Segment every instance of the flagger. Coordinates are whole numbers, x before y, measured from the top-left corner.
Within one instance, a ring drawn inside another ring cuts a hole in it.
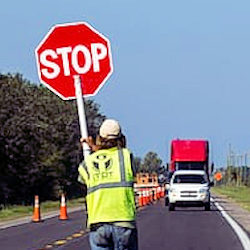
[[[134,197],[133,184],[135,174],[135,170],[133,166],[132,155],[130,151],[126,148],[126,140],[124,135],[122,134],[120,125],[116,120],[108,119],[103,122],[100,128],[96,144],[92,137],[86,138],[82,138],[81,142],[87,142],[93,153],[88,155],[84,161],[80,164],[78,169],[79,173],[79,181],[87,186],[87,194],[86,198],[88,217],[88,225],[90,229],[89,238],[91,249],[95,250],[108,249],[117,249],[121,250],[125,249],[138,250],[136,222],[136,209]]]

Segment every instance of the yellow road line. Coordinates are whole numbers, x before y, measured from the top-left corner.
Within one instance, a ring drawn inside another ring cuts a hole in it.
[[[69,236],[68,236],[64,239],[55,241],[54,243],[48,244],[42,249],[50,249],[54,247],[54,246],[58,246],[63,245],[67,243],[67,241],[72,240],[74,239],[72,238],[78,238],[86,234],[89,231],[80,230],[79,233],[75,233]]]
[[[49,249],[54,248],[52,247],[54,246],[49,244],[45,246],[45,249]]]
[[[54,241],[54,245],[63,245],[68,241],[66,240],[59,240],[55,242]]]
[[[77,238],[82,236],[84,234],[80,233],[76,233],[72,235],[72,237]]]

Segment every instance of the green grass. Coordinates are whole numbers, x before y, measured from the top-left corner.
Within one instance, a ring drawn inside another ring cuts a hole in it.
[[[210,190],[216,194],[219,194],[224,195],[228,198],[234,201],[240,205],[241,207],[250,211],[250,187],[242,186],[215,186]]]
[[[17,205],[13,206],[9,206],[1,210],[0,211],[0,221],[4,221],[8,220],[15,219],[27,216],[31,216],[32,218],[33,210],[33,206],[26,206]],[[55,211],[59,211],[60,205],[59,201],[45,201],[47,202],[42,202],[40,205],[40,210],[41,214],[48,212]],[[77,198],[79,199],[74,199],[67,201],[67,207],[75,207],[80,206],[84,204],[84,198]]]

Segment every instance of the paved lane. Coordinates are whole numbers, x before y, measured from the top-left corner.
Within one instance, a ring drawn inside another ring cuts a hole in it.
[[[166,207],[165,208],[162,200],[161,203],[141,211],[138,220],[140,249],[146,250],[153,249],[163,250],[163,249],[186,250],[242,250],[242,247],[237,237],[231,228],[218,212],[214,206],[211,211],[204,211],[203,208],[177,208],[176,211],[169,212]]]
[[[49,245],[58,241],[66,239],[68,236],[74,238],[72,235],[78,234],[85,229],[85,225],[86,217],[84,211],[78,212],[70,213],[69,217],[70,219],[66,221],[62,221],[58,220],[58,217],[46,220],[40,223],[30,223],[18,226],[0,230],[0,250],[35,250],[44,248],[47,245]]]
[[[242,250],[242,247],[237,237],[231,228],[221,216],[214,206],[211,211],[206,211],[202,208],[177,208],[176,211],[171,212],[164,206],[164,202],[161,201],[155,205],[143,208],[138,214],[139,247],[140,250],[163,250],[167,249],[174,250]],[[88,238],[86,235],[84,237],[72,240],[65,245],[60,247],[59,249],[69,250],[80,249],[89,249]]]
[[[211,211],[204,211],[203,208],[177,208],[176,211],[169,212],[163,200],[154,205],[144,207],[139,211],[137,220],[139,236],[139,244],[140,250],[161,250],[165,249],[178,250],[242,250],[241,244],[231,228],[216,209],[214,206]],[[58,218],[49,219],[41,223],[31,223],[20,226],[0,230],[0,250],[7,250],[11,249],[15,250],[30,250],[45,249],[46,246],[55,249],[73,250],[82,249],[86,250],[89,249],[88,238],[85,228],[85,224],[86,218],[83,211],[70,214],[70,220],[66,221],[59,221]]]

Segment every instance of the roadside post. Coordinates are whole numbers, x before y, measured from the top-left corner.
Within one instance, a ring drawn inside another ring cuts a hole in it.
[[[113,68],[110,44],[109,40],[86,22],[78,22],[76,23],[72,23],[60,24],[53,26],[45,36],[37,47],[35,51],[38,73],[40,81],[48,88],[57,95],[64,100],[71,100],[76,99],[77,103],[81,137],[88,138],[87,123],[83,97],[94,96],[104,84],[113,72]],[[84,157],[89,154],[90,150],[86,143],[83,144],[83,153]]]

